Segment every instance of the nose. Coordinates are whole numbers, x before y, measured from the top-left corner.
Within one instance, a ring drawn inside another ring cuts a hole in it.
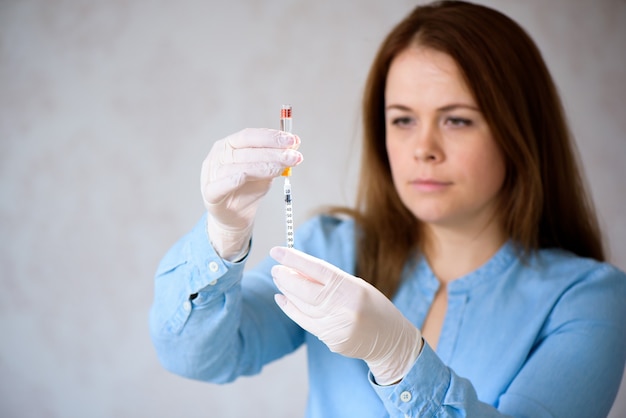
[[[414,153],[414,158],[416,161],[427,162],[441,162],[444,158],[444,154],[441,145],[441,134],[436,126],[422,126],[422,129],[416,133]]]

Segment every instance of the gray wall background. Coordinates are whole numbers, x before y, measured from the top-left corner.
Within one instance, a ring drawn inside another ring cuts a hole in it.
[[[159,260],[174,241],[191,228],[204,211],[199,192],[199,167],[214,140],[245,127],[277,127],[280,104],[294,105],[294,130],[302,137],[305,162],[293,172],[295,222],[299,224],[321,205],[352,203],[358,163],[359,103],[366,73],[378,45],[387,31],[413,7],[414,1],[215,1],[197,0],[169,1],[0,0],[0,415],[4,417],[181,417],[302,416],[307,388],[304,349],[265,368],[262,374],[223,387],[186,380],[162,371],[149,340],[147,318],[152,296],[152,277]],[[626,224],[625,220],[626,94],[626,3],[622,0],[587,1],[557,0],[485,0],[519,21],[537,41],[560,88],[616,265],[626,270]],[[281,185],[277,183],[260,209],[251,264],[264,257],[270,246],[284,242]],[[626,391],[624,387],[610,417],[626,417]]]

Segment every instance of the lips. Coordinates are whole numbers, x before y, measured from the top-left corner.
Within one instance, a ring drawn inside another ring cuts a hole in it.
[[[447,188],[452,185],[452,182],[441,181],[433,179],[416,179],[411,181],[410,180],[410,185],[414,188],[420,191],[425,192],[433,192],[445,190]]]

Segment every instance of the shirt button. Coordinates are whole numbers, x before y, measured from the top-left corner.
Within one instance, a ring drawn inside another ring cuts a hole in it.
[[[209,283],[210,286],[215,286],[213,285],[217,284],[217,280],[214,280]]]
[[[213,261],[209,263],[209,270],[212,272],[217,272],[219,268],[218,264],[214,261]]]
[[[190,301],[188,300],[183,303],[183,308],[186,312],[190,312],[192,308],[192,305]]]
[[[400,398],[402,402],[409,402],[412,398],[412,396],[410,392],[408,391],[404,391],[400,394]]]

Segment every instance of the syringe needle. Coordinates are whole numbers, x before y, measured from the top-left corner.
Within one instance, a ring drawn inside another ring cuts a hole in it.
[[[286,234],[286,244],[288,248],[293,248],[294,244],[293,214],[292,204],[291,185],[289,179],[289,177],[285,177],[284,185],[285,207]]]
[[[283,171],[282,175],[285,178],[284,183],[285,218],[286,224],[286,244],[288,248],[293,248],[294,244],[293,212],[292,203],[292,193],[291,184],[289,178],[292,171],[290,166]],[[292,127],[292,109],[291,105],[282,105],[280,117],[280,130],[291,133]]]

